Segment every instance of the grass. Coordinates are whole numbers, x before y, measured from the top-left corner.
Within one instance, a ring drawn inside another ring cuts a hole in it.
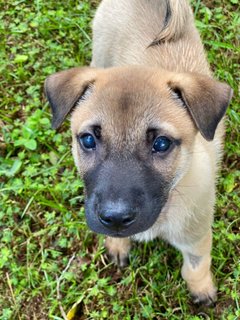
[[[78,319],[211,319],[236,320],[240,318],[239,296],[240,254],[239,182],[240,172],[239,98],[237,84],[239,80],[239,44],[237,36],[240,23],[238,0],[192,1],[199,29],[208,53],[208,58],[216,77],[229,83],[235,91],[234,99],[227,113],[227,132],[223,167],[218,184],[216,214],[214,226],[213,265],[219,288],[219,299],[216,308],[211,310],[199,309],[191,304],[185,284],[180,275],[181,255],[161,240],[146,244],[135,244],[131,255],[129,268],[121,271],[107,262],[104,251],[103,238],[94,234],[86,227],[83,205],[83,184],[77,176],[70,151],[70,135],[68,123],[57,133],[50,129],[49,107],[43,94],[43,83],[46,76],[58,70],[89,63],[91,55],[90,24],[98,1],[76,1],[72,0],[56,2],[52,0],[18,1],[11,0],[0,3],[0,32],[1,36],[0,65],[0,204],[0,319],[52,319],[59,320],[78,301]]]

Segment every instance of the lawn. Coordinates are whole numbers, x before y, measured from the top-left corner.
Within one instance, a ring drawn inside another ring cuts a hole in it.
[[[50,110],[43,93],[43,84],[46,76],[58,70],[89,64],[91,57],[91,22],[98,1],[9,0],[0,2],[0,196],[0,319],[27,320],[64,319],[64,315],[78,301],[78,319],[185,319],[220,319],[235,320],[240,319],[240,218],[239,214],[240,146],[239,127],[240,123],[238,87],[239,77],[239,51],[240,10],[237,0],[192,1],[193,8],[212,69],[218,79],[228,82],[234,90],[234,97],[226,117],[227,131],[223,166],[219,176],[216,212],[214,225],[213,268],[219,288],[218,303],[214,309],[198,308],[192,305],[186,286],[180,275],[182,257],[177,251],[162,241],[157,240],[147,244],[135,244],[130,257],[130,267],[120,271],[106,260],[103,238],[89,231],[84,218],[83,197],[83,184],[77,175],[71,154],[69,121],[56,133],[50,126]]]

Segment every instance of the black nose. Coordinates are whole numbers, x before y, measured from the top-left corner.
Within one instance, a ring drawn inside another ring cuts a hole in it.
[[[119,231],[127,228],[134,223],[134,222],[136,218],[136,213],[133,209],[129,208],[126,204],[121,202],[115,203],[115,204],[111,202],[103,206],[99,214],[99,219],[102,224],[109,229],[113,230],[117,230]]]

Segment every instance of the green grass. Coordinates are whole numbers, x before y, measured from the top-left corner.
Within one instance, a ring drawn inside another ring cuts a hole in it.
[[[227,114],[227,131],[224,162],[218,185],[216,213],[214,228],[213,267],[219,287],[219,299],[216,308],[212,310],[198,309],[192,305],[185,284],[180,276],[181,254],[160,240],[147,244],[135,244],[131,255],[129,268],[120,271],[106,260],[103,239],[89,231],[84,218],[83,201],[83,184],[77,176],[70,150],[70,130],[67,122],[58,133],[50,129],[49,107],[43,94],[43,83],[46,76],[58,70],[89,63],[91,55],[90,24],[98,1],[49,1],[11,1],[0,2],[0,128],[0,307],[0,319],[63,319],[61,308],[66,312],[79,300],[79,319],[219,319],[236,320],[240,318],[239,286],[240,263],[239,172],[240,141],[239,130],[240,121],[238,88],[239,74],[239,44],[237,39],[239,27],[239,7],[236,0],[192,1],[200,31],[208,53],[208,59],[217,78],[230,84],[236,93]]]

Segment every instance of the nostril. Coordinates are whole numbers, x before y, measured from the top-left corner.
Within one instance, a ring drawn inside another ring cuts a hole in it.
[[[100,215],[99,213],[99,218],[102,224],[107,225],[111,225],[113,222],[113,218],[106,214],[102,213]]]
[[[132,220],[131,218],[130,218],[127,218],[123,219],[123,224],[128,224],[133,221]]]
[[[112,223],[112,219],[108,218],[104,218],[104,220],[101,216],[101,219],[105,221],[105,223],[109,224]]]
[[[124,225],[128,225],[132,223],[135,219],[135,215],[130,215],[126,217],[123,217],[122,220],[122,224]]]

